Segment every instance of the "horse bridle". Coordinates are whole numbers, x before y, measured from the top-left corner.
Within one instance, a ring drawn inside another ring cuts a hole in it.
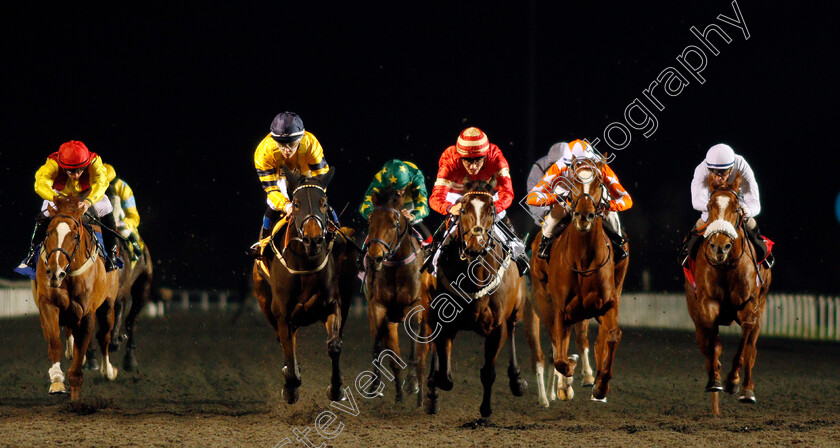
[[[486,255],[488,250],[494,246],[492,225],[490,229],[485,229],[480,226],[474,226],[470,231],[470,232],[477,227],[480,227],[484,232],[488,234],[488,244],[485,245],[481,251],[474,251],[466,248],[467,244],[466,239],[462,233],[460,218],[457,223],[458,237],[460,241],[459,248],[459,255],[462,260],[466,260],[466,256],[477,257]],[[496,223],[496,210],[493,202],[493,194],[485,191],[470,191],[463,195],[459,202],[461,205],[461,211],[459,214],[459,218],[464,209],[464,204],[466,204],[466,199],[468,195],[482,195],[491,197],[490,203],[493,215],[493,223]]]
[[[384,258],[387,262],[392,260],[411,226],[407,219],[404,218],[400,212],[394,208],[382,206],[378,206],[373,209],[374,211],[379,210],[389,211],[396,215],[397,219],[398,230],[394,235],[394,239],[390,244],[379,238],[370,238],[365,246],[365,250],[372,244],[378,244],[385,250]],[[405,224],[402,230],[399,230],[401,223],[405,219]],[[365,251],[367,257],[367,251]]]
[[[737,258],[727,260],[721,263],[715,263],[708,255],[708,245],[705,246],[704,251],[704,255],[708,264],[716,268],[736,263],[743,255],[745,251],[742,243],[741,252]],[[734,196],[736,203],[739,202],[740,195],[735,191],[730,188],[718,190],[719,191],[730,193]],[[738,213],[737,223],[734,226],[736,230],[744,227],[744,221],[740,213]],[[719,233],[726,233],[720,230],[709,233],[709,237]],[[751,247],[747,242],[747,245],[751,248]]]
[[[73,216],[65,214],[58,214],[53,218],[62,217],[72,219],[75,224],[77,229],[73,238],[75,243],[72,253],[68,253],[63,247],[58,247],[51,250],[45,254],[45,258],[47,261],[52,254],[58,252],[63,253],[67,257],[68,261],[66,265],[63,269],[66,273],[70,271],[70,266],[80,245],[81,237],[81,222]]]
[[[305,244],[303,238],[298,235],[303,235],[303,231],[302,229],[309,220],[315,220],[326,240],[328,238],[329,230],[324,218],[316,214],[309,214],[299,221],[296,219],[291,219],[292,223],[295,228],[297,236],[291,237],[290,240],[300,242],[301,244]],[[305,184],[297,187],[292,193],[292,199],[297,193],[297,192],[305,188],[314,188],[319,190],[326,195],[326,188],[313,184]],[[307,201],[310,201],[310,210],[312,210],[311,198],[307,197]],[[288,247],[288,244],[283,250],[285,251]]]
[[[595,219],[604,218],[605,212],[608,208],[608,203],[604,195],[606,187],[602,181],[599,187],[600,200],[596,201],[589,193],[582,193],[573,198],[571,209],[571,214],[575,214],[578,203],[583,198],[587,198],[595,204]],[[566,246],[562,252],[564,260],[570,269],[575,273],[584,276],[588,276],[596,272],[606,265],[612,257],[612,245],[604,232],[602,236],[605,241],[609,250],[603,262],[595,268],[583,270],[576,269],[568,259],[568,247],[569,241],[566,237]],[[592,170],[596,173],[596,177],[601,178],[600,170],[593,167]]]

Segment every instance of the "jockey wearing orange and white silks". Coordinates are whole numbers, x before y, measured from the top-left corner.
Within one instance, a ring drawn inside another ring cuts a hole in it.
[[[543,235],[549,238],[553,237],[553,231],[558,222],[569,214],[565,199],[570,194],[564,181],[565,177],[570,171],[570,167],[564,163],[565,158],[561,158],[550,167],[541,181],[531,190],[526,198],[527,204],[533,206],[551,206],[557,203],[561,202],[561,207],[553,207],[543,223]],[[615,173],[608,165],[604,164],[601,172],[601,176],[609,194],[609,209],[604,218],[604,222],[617,236],[622,234],[617,212],[626,210],[632,207],[633,202],[631,197],[620,183]],[[596,161],[601,158],[594,152],[589,144],[581,140],[573,140],[569,145],[572,157],[576,159],[587,159]],[[558,202],[558,197],[564,199]]]

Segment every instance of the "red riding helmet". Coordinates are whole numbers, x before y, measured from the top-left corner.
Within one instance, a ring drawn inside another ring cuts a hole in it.
[[[80,141],[71,140],[62,144],[59,148],[57,162],[60,167],[64,169],[77,169],[87,167],[93,158],[91,153],[85,145],[85,144]]]
[[[470,127],[461,132],[458,138],[456,146],[459,156],[462,157],[471,158],[484,156],[488,153],[490,145],[487,136],[479,129],[475,127]]]

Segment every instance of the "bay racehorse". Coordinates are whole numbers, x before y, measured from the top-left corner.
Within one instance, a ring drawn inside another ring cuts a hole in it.
[[[68,357],[72,357],[72,364],[68,371],[71,399],[79,400],[83,376],[82,367],[87,349],[98,322],[97,338],[103,358],[100,369],[101,375],[109,380],[115,380],[118,370],[110,363],[108,353],[114,319],[114,303],[119,285],[118,272],[107,272],[93,233],[82,220],[83,210],[78,207],[79,197],[58,195],[55,199],[55,207],[48,210],[51,217],[46,239],[42,245],[33,286],[33,295],[39,310],[41,326],[48,345],[48,355],[52,365],[48,372],[51,382],[49,394],[66,393],[64,382],[65,377],[60,364],[63,348],[60,336],[60,328],[65,327],[68,343]]]
[[[698,347],[706,358],[706,368],[708,379],[705,390],[712,393],[712,414],[719,415],[719,391],[723,390],[733,395],[741,382],[740,369],[744,369],[743,383],[739,396],[740,402],[755,403],[754,385],[752,371],[756,357],[756,343],[761,327],[761,320],[771,279],[771,270],[757,262],[754,249],[745,235],[744,220],[739,211],[739,192],[741,176],[737,174],[730,184],[716,185],[710,176],[709,183],[711,194],[708,206],[709,215],[694,267],[695,284],[686,276],[685,289],[689,313],[695,324]],[[738,323],[742,330],[741,339],[725,382],[721,385],[721,364],[719,360],[722,346],[719,336],[719,325],[731,325],[732,321]]]
[[[349,298],[343,300],[339,291],[340,274],[349,261],[345,254],[346,240],[336,237],[336,229],[328,218],[329,206],[327,202],[326,188],[333,176],[334,170],[317,177],[303,177],[285,169],[285,175],[291,195],[292,211],[284,230],[270,240],[272,250],[266,260],[257,260],[253,266],[254,291],[263,312],[274,330],[284,352],[285,364],[282,371],[285,379],[283,395],[288,404],[296,403],[299,397],[298,389],[302,383],[297,357],[297,344],[296,337],[298,329],[320,321],[325,324],[327,335],[327,350],[332,366],[331,385],[327,388],[329,399],[336,401],[343,399],[341,371],[339,363],[342,346],[342,334],[349,307]]]
[[[399,325],[413,308],[420,304],[420,270],[423,260],[420,244],[413,234],[411,223],[401,212],[402,199],[392,187],[373,193],[372,200],[374,207],[369,217],[369,230],[366,244],[365,265],[365,290],[368,303],[368,314],[371,336],[373,340],[373,354],[376,377],[370,384],[369,392],[381,391],[381,377],[383,373],[396,383],[396,401],[401,401],[403,394],[401,374],[403,362],[399,358],[400,352],[398,335]],[[415,362],[415,341],[411,341],[411,363],[414,368],[405,385],[407,393],[418,393],[418,405],[422,404],[422,396],[418,379],[422,377],[422,367]],[[380,370],[385,356],[389,357],[392,375]],[[389,349],[396,357],[387,352],[382,352]]]
[[[525,303],[525,286],[511,257],[494,233],[496,214],[493,197],[494,186],[487,182],[468,182],[465,186],[466,192],[460,200],[461,208],[454,231],[446,236],[452,241],[442,249],[437,264],[436,277],[424,272],[422,293],[424,311],[423,324],[431,333],[428,337],[433,340],[436,352],[427,382],[428,388],[424,405],[426,413],[435,414],[439,408],[438,388],[449,392],[454,386],[451,370],[452,343],[459,330],[471,330],[485,337],[484,364],[479,373],[483,387],[483,397],[480,407],[481,417],[489,417],[492,413],[491,400],[492,388],[496,376],[495,363],[507,338],[510,345],[510,359],[508,371],[510,389],[515,396],[522,396],[527,383],[521,378],[515,351],[514,330],[521,317]]]
[[[137,318],[145,305],[149,302],[151,293],[151,285],[153,277],[153,264],[148,246],[145,242],[142,242],[143,251],[134,262],[129,260],[127,243],[120,239],[120,249],[125,265],[120,271],[119,280],[120,284],[115,304],[115,322],[112,332],[110,350],[114,352],[118,350],[122,342],[126,342],[126,351],[123,361],[123,368],[127,371],[134,371],[138,365],[136,354],[136,341],[135,334]]]
[[[589,319],[594,318],[600,323],[594,354],[597,370],[590,398],[595,401],[606,402],[616,349],[621,338],[621,331],[618,324],[619,302],[629,257],[614,263],[611,243],[603,228],[603,218],[608,206],[608,194],[601,177],[603,162],[593,162],[584,159],[573,161],[568,180],[574,185],[570,197],[572,226],[561,233],[553,242],[548,264],[538,260],[538,237],[532,248],[532,261],[531,278],[539,316],[550,335],[554,368],[563,376],[557,383],[557,397],[567,400],[573,396],[571,385],[574,372],[579,356],[568,354],[571,331],[574,326],[578,335],[577,345],[584,355],[584,384],[592,380],[586,372],[588,362],[586,333]],[[556,207],[568,206],[562,200]],[[534,363],[543,361],[539,355]],[[529,330],[533,332],[533,325],[529,325]],[[629,250],[626,242],[624,249]]]

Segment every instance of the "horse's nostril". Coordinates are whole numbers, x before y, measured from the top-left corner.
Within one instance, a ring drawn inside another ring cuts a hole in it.
[[[376,264],[379,264],[383,262],[385,257],[379,256],[374,259],[374,260]]]

